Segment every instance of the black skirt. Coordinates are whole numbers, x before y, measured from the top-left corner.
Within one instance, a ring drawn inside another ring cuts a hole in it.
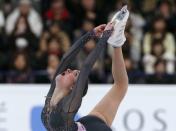
[[[78,122],[79,122],[84,125],[84,126],[86,129],[86,131],[112,131],[112,130],[104,121],[99,118],[95,116],[89,116],[91,115],[87,116],[86,116],[78,120]]]

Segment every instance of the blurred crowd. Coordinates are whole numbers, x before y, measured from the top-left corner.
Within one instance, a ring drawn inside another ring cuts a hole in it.
[[[0,2],[0,83],[50,83],[64,53],[67,52],[74,42],[87,32],[92,30],[96,26],[103,23],[107,23],[112,17],[115,12],[121,8],[123,4],[123,0],[40,0],[36,1],[28,0],[4,0]],[[176,83],[176,75],[175,71],[176,67],[175,57],[176,47],[176,0],[131,0],[128,7],[131,13],[125,32],[127,39],[126,43],[123,48],[124,57],[130,83],[135,84],[172,84]],[[111,64],[112,48],[108,44],[106,49],[94,66],[90,75],[89,83],[112,83],[113,81],[111,73]],[[86,57],[95,47],[97,41],[93,39],[86,43],[84,48],[68,68],[80,68]]]

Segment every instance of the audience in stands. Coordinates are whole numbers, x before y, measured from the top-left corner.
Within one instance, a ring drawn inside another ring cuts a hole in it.
[[[26,20],[32,33],[37,37],[39,37],[41,35],[42,31],[42,23],[39,13],[33,8],[31,4],[32,4],[30,0],[20,0],[18,5],[17,8],[15,8],[13,12],[7,17],[6,28],[6,33],[9,35],[11,35],[13,32],[15,28],[15,27],[19,21],[22,22],[19,20],[23,19],[23,23],[22,24],[24,24],[24,20]],[[25,27],[23,26],[25,25],[22,25],[20,29],[20,31],[23,31]]]
[[[47,26],[54,21],[54,22],[58,22],[56,23],[60,24],[61,29],[68,33],[70,37],[72,35],[71,32],[73,27],[72,26],[71,16],[69,11],[68,10],[65,6],[65,4],[64,0],[53,0],[52,2],[51,0],[51,5],[49,9],[45,12],[44,17]]]
[[[9,17],[9,15],[12,11],[14,7],[13,8],[12,0],[6,0],[2,1],[2,6],[3,4],[2,8],[3,14],[4,12],[4,16],[6,19],[8,15]]]
[[[107,23],[112,17],[115,12],[121,8],[123,4],[123,0],[108,0],[108,4],[106,0],[47,0],[41,1],[38,10],[34,8],[33,0],[3,0],[0,10],[0,83],[50,83],[59,64],[63,56],[69,49],[73,43],[87,32],[92,31],[94,27],[100,24]],[[163,84],[176,83],[174,79],[176,75],[175,71],[176,67],[175,55],[176,45],[176,0],[146,0],[140,1],[136,0],[134,1],[130,1],[128,7],[131,13],[126,29],[125,33],[127,40],[122,49],[124,54],[125,62],[130,83],[141,84]],[[93,68],[89,78],[89,83],[112,83],[113,81],[111,71],[112,47],[108,46],[96,63]],[[93,39],[86,43],[86,44],[82,51],[78,54],[77,58],[71,64],[68,68],[80,68],[88,54],[95,48],[98,39]]]
[[[144,37],[143,50],[144,54],[147,54],[151,52],[151,49],[152,41],[156,39],[161,39],[163,44],[164,44],[164,47],[167,52],[169,52],[174,55],[175,53],[175,40],[173,34],[167,31],[167,25],[165,21],[166,20],[162,18],[164,17],[157,16],[159,17],[155,17],[153,22],[151,28],[150,32],[146,33]]]
[[[59,57],[56,55],[52,54],[48,56],[47,67],[48,78],[51,82],[53,78],[57,69],[60,62]]]
[[[158,59],[154,64],[154,68],[155,72],[154,70],[155,73],[151,75],[150,75],[146,78],[146,82],[152,84],[173,84],[173,81],[174,77],[167,74],[166,67],[166,61],[161,59]]]
[[[151,46],[151,52],[143,56],[145,57],[143,59],[144,63],[145,73],[147,74],[151,74],[155,73],[155,66],[154,66],[157,60],[161,59],[165,60],[166,70],[167,73],[170,74],[174,74],[175,70],[175,58],[173,54],[171,52],[167,51],[166,50],[163,43],[162,44],[162,40],[153,40],[153,42]]]
[[[134,61],[128,56],[124,58],[124,60],[127,72],[129,78],[129,82],[135,84],[145,83],[144,75],[143,74],[136,65]]]
[[[12,63],[9,63],[9,66],[12,66],[11,69],[7,75],[7,82],[10,83],[30,83],[34,82],[34,77],[31,75],[33,75],[31,69],[29,62],[29,59],[26,53],[22,52],[17,52],[14,56],[12,60]]]

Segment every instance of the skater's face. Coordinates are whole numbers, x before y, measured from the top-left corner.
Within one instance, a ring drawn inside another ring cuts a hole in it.
[[[59,86],[63,87],[67,89],[71,89],[69,88],[73,87],[77,80],[80,73],[80,71],[78,70],[74,70],[68,69],[61,74],[56,77],[56,81],[59,85]]]
[[[69,78],[69,80],[76,82],[77,79],[79,75],[80,71],[78,70],[74,70],[68,69],[61,74],[63,77]]]

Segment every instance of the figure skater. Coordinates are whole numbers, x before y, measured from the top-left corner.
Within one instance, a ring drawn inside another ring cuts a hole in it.
[[[116,114],[118,107],[126,93],[128,85],[128,79],[124,63],[121,47],[125,42],[126,40],[124,33],[125,28],[127,20],[129,16],[129,12],[125,6],[121,11],[117,12],[117,13],[111,22],[106,25],[101,25],[97,27],[92,31],[88,33],[79,39],[63,57],[60,65],[56,73],[50,89],[46,98],[45,105],[42,112],[42,121],[44,125],[48,131],[112,131],[111,126]],[[114,80],[114,83],[112,87],[105,97],[102,99],[88,115],[76,121],[73,120],[80,107],[82,102],[82,98],[86,95],[88,86],[88,77],[93,66],[96,61],[101,53],[106,47],[106,43],[108,43],[114,47],[112,63],[112,72]],[[99,37],[99,41],[96,46],[94,50],[89,54],[84,63],[80,71],[76,70],[67,69],[68,65],[74,60],[79,51],[83,48],[85,43],[92,38],[97,38],[95,37]]]

